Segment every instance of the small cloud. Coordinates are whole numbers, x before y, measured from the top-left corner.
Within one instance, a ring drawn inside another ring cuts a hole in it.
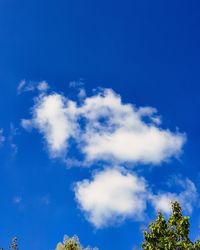
[[[47,82],[45,81],[41,81],[40,83],[39,81],[37,88],[40,92],[44,92],[48,90],[49,88],[49,86]]]
[[[32,129],[33,123],[32,125],[32,120],[24,119],[21,120],[21,125],[25,130],[29,131]]]
[[[177,195],[174,193],[163,193],[158,195],[152,196],[152,202],[154,206],[156,211],[158,211],[162,212],[166,214],[170,214],[171,212],[171,204],[172,202],[177,200]]]
[[[182,205],[183,209],[189,213],[192,213],[193,208],[193,204],[197,201],[198,195],[195,185],[192,181],[187,178],[185,180],[181,179],[176,179],[176,184],[184,190],[179,193],[163,192],[162,192],[157,195],[150,195],[150,200],[155,208],[155,210],[160,211],[168,215],[171,211],[171,202],[176,201],[177,201]]]
[[[81,79],[77,81],[70,81],[69,83],[69,87],[72,88],[79,88],[84,86],[84,83],[82,79]]]
[[[78,96],[81,100],[82,99],[86,97],[86,92],[84,88],[80,88],[79,91]]]
[[[32,92],[36,90],[37,90],[42,93],[47,91],[49,88],[49,86],[47,82],[45,81],[38,82],[34,82],[30,81],[22,80],[19,84],[17,88],[17,91],[18,95],[19,95],[24,92]]]
[[[21,81],[20,81],[19,85],[17,87],[17,94],[19,95],[24,92],[31,92],[35,90],[35,87],[33,82],[28,82],[24,79]]]
[[[68,140],[70,137],[74,137],[77,130],[77,126],[75,122],[76,112],[76,104],[73,102],[68,100],[61,95],[57,94],[53,94],[46,96],[42,96],[36,100],[37,102],[33,110],[33,116],[31,120],[23,119],[21,120],[21,124],[23,128],[28,129],[34,127],[38,129],[44,136],[45,140],[47,141],[49,152],[52,157],[62,157],[65,155],[68,148]]]
[[[84,180],[80,182],[76,183],[74,190],[77,202],[79,203],[80,207],[85,214],[87,219],[96,227],[99,228],[114,224],[127,218],[132,218],[136,220],[141,220],[143,216],[144,211],[146,207],[146,198],[148,193],[145,180],[133,174],[121,170],[117,168],[110,168],[102,171],[96,172],[92,180]]]
[[[21,94],[21,91],[22,93],[24,86],[25,88],[26,82],[23,78],[23,80],[21,80],[17,87],[17,93],[18,95]]]

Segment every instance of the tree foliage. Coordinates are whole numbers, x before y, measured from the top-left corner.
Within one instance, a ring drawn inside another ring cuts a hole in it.
[[[89,247],[85,248],[84,249],[81,245],[77,236],[74,236],[70,238],[68,237],[64,237],[64,239],[63,243],[58,243],[57,248],[56,246],[56,250],[99,250],[96,248],[92,249]]]
[[[11,242],[11,244],[10,249],[13,250],[18,250],[18,244],[17,237],[14,237]]]
[[[190,240],[189,235],[189,231],[190,225],[188,216],[183,216],[181,208],[178,202],[172,202],[172,213],[168,220],[165,220],[163,214],[159,212],[156,220],[149,225],[149,229],[146,231],[144,231],[144,241],[142,245],[142,250],[200,250],[200,239],[194,243]]]
[[[18,242],[17,237],[13,237],[11,241],[11,243],[9,249],[12,250],[18,250]],[[4,248],[0,248],[0,250],[4,250]]]
[[[161,212],[159,212],[157,218],[154,222],[150,223],[148,230],[144,230],[144,240],[142,244],[142,249],[145,250],[200,250],[200,240],[195,241],[197,242],[192,242],[189,237],[189,233],[190,225],[188,216],[183,216],[181,207],[178,202],[172,202],[172,212],[167,221]],[[93,249],[89,247],[85,248],[82,247],[77,236],[71,237],[65,237],[62,243],[57,244],[56,250],[98,250],[97,248],[93,248]],[[11,240],[10,250],[18,250],[18,245],[17,238],[15,237]],[[0,250],[4,250],[2,247]]]

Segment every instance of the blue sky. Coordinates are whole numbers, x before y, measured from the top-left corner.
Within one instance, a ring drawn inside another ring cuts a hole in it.
[[[199,206],[198,197],[200,188],[199,153],[200,143],[199,128],[200,124],[199,113],[200,100],[199,96],[200,20],[200,5],[198,1],[103,1],[87,1],[0,0],[0,116],[1,141],[0,152],[0,207],[0,245],[7,246],[13,234],[19,237],[21,250],[53,250],[66,233],[70,236],[77,234],[84,246],[97,246],[100,250],[123,249],[131,250],[142,242],[142,230],[155,216],[157,209],[161,209],[167,216],[169,210],[168,203],[169,199],[177,199],[184,205],[185,213],[191,215],[191,237],[195,240],[199,235]]]

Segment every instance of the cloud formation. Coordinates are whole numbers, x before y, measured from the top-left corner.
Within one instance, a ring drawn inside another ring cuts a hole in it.
[[[146,183],[144,179],[132,174],[120,171],[119,169],[113,168],[111,169],[105,169],[104,171],[98,172],[94,175],[92,180],[84,180],[76,184],[75,189],[76,200],[77,200],[81,208],[84,212],[89,221],[96,227],[98,228],[106,226],[111,223],[114,223],[120,220],[127,218],[141,219],[143,214],[146,207],[146,203],[147,193]]]
[[[84,145],[83,150],[88,160],[108,160],[112,159],[122,162],[129,162],[150,164],[148,163],[158,164],[165,160],[169,159],[170,157],[179,155],[185,140],[185,134],[173,133],[168,130],[163,130],[157,126],[161,122],[160,118],[156,115],[156,109],[149,107],[143,107],[137,108],[133,105],[129,104],[123,104],[120,96],[110,89],[103,90],[103,92],[91,97],[85,99],[85,101],[81,108],[81,113],[86,118],[87,123],[82,140]]]
[[[40,92],[46,92],[49,88],[49,86],[47,82],[46,81],[36,82],[28,82],[24,79],[21,81],[20,82],[17,87],[17,94],[19,95],[24,92],[32,92],[36,90],[38,90]]]
[[[64,97],[58,94],[51,94],[53,95],[43,96],[43,95],[37,98],[36,103],[33,109],[32,114],[32,120],[23,119],[21,123],[25,129],[29,129],[30,127],[34,127],[38,129],[41,134],[43,134],[44,138],[47,143],[50,154],[53,157],[57,157],[62,155],[66,153],[68,146],[68,139],[71,137],[75,137],[77,123],[75,122],[76,112],[76,106],[74,102],[68,100]]]
[[[74,138],[81,152],[85,157],[86,161],[90,162],[102,160],[107,161],[113,161],[119,163],[130,162],[134,163],[155,164],[159,164],[171,158],[179,155],[185,142],[186,138],[185,134],[177,132],[171,132],[170,130],[161,128],[161,119],[156,113],[156,109],[149,107],[141,107],[137,108],[131,104],[123,104],[120,96],[110,89],[105,89],[100,92],[90,97],[85,97],[80,104],[67,98],[60,94],[55,93],[47,95],[42,95],[36,99],[36,103],[32,110],[32,119],[28,120],[22,120],[22,125],[25,129],[31,126],[37,128],[43,135],[47,143],[51,156],[61,156],[60,152],[66,153],[70,138]]]
[[[103,89],[91,96],[86,96],[85,90],[78,94],[77,101],[72,100],[59,93],[53,93],[41,92],[35,100],[35,104],[31,110],[31,119],[22,119],[21,124],[27,131],[33,128],[37,129],[44,139],[47,145],[48,151],[51,157],[60,157],[69,165],[93,165],[96,161],[104,162],[103,166],[107,165],[109,166],[95,173],[92,179],[86,179],[75,184],[74,189],[76,200],[89,221],[97,228],[103,227],[118,222],[127,218],[132,218],[139,220],[144,214],[147,203],[151,204],[156,210],[160,210],[166,213],[170,212],[170,200],[177,200],[183,203],[187,210],[191,211],[193,202],[196,197],[196,190],[194,184],[188,179],[180,185],[185,190],[178,194],[174,193],[163,193],[153,194],[148,187],[147,182],[144,178],[138,176],[134,173],[129,172],[120,166],[127,167],[127,163],[136,164],[150,164],[157,165],[173,157],[177,157],[181,154],[183,146],[186,140],[186,135],[177,131],[173,132],[168,129],[163,129],[161,125],[162,121],[155,108],[151,107],[137,107],[133,104],[127,104],[123,103],[121,97],[115,93],[112,89]],[[80,154],[83,158],[82,162],[79,158],[73,159],[68,157],[68,153],[74,141]],[[190,195],[192,199],[188,201]]]
[[[77,183],[74,189],[76,199],[87,220],[97,228],[101,228],[129,218],[136,220],[142,220],[146,217],[144,215],[147,203],[151,205],[156,212],[160,211],[168,215],[171,211],[171,202],[176,201],[180,202],[184,210],[191,214],[192,210],[192,206],[197,199],[197,192],[194,184],[190,179],[183,180],[179,179],[177,184],[183,188],[183,191],[178,194],[174,193],[166,192],[159,193],[158,195],[152,193],[147,182],[144,178],[138,177],[135,173],[131,173],[118,168],[110,168],[97,172],[96,173],[91,180],[87,179]]]
[[[179,193],[173,193],[169,192],[163,193],[163,192],[157,195],[151,195],[150,199],[152,203],[157,211],[160,211],[166,214],[170,214],[171,210],[171,202],[173,201],[177,201],[182,205],[183,209],[189,213],[191,213],[193,209],[192,204],[196,201],[198,196],[196,188],[193,182],[187,178],[185,180],[177,179],[176,184],[182,188],[184,190]]]

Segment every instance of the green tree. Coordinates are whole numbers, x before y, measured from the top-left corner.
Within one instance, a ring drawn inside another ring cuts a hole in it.
[[[18,242],[17,237],[13,237],[11,241],[10,248],[8,249],[13,250],[18,250]],[[4,248],[0,248],[0,250],[4,250]]]
[[[96,248],[92,249],[89,247],[85,248],[84,249],[81,245],[77,236],[74,236],[70,238],[68,237],[64,237],[64,239],[63,243],[58,243],[56,249],[57,250],[99,250]]]
[[[190,240],[189,235],[189,231],[190,225],[188,216],[183,216],[181,208],[178,202],[172,202],[172,213],[168,220],[165,220],[163,214],[159,212],[156,220],[149,225],[149,229],[144,232],[144,241],[142,245],[142,250],[200,250],[200,239],[194,243]]]
[[[17,237],[14,237],[11,242],[11,244],[10,249],[13,250],[18,250],[18,244]]]
[[[73,238],[64,239],[63,243],[59,243],[56,248],[56,250],[81,250],[81,247],[79,241],[77,237],[71,237]]]

